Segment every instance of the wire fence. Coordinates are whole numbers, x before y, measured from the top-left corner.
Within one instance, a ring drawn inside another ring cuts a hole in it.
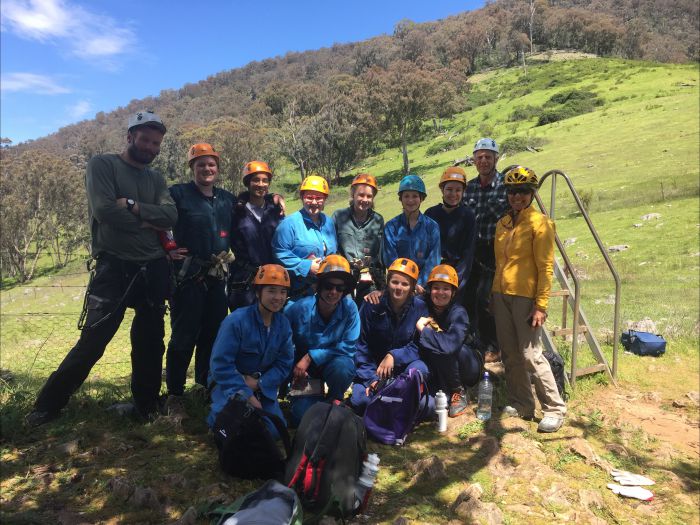
[[[25,285],[19,285],[0,292],[0,368],[10,370],[15,376],[42,380],[55,370],[80,337],[80,331],[77,327],[88,279],[88,272],[73,272],[52,278],[44,284],[38,281]],[[131,370],[130,353],[130,327],[133,316],[133,310],[128,309],[119,329],[89,376],[88,381],[107,381],[122,386],[128,383]],[[166,345],[170,335],[169,317],[166,317]]]

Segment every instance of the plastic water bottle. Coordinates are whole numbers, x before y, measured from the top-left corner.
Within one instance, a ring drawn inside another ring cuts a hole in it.
[[[493,386],[489,377],[489,373],[485,372],[482,380],[479,385],[478,392],[477,418],[483,421],[488,421],[491,417],[492,406]]]
[[[447,429],[447,398],[444,392],[443,393],[441,390],[436,393],[435,397],[436,405],[436,413],[438,417],[437,426],[438,432],[445,432]]]
[[[362,473],[356,484],[355,493],[355,507],[358,513],[362,513],[366,510],[373,486],[379,470],[379,456],[376,454],[369,454],[367,458],[363,463],[363,468]]]

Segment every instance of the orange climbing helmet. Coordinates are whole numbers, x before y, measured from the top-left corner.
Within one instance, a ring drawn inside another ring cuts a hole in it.
[[[459,282],[458,276],[456,270],[451,266],[444,263],[433,268],[428,278],[427,283],[429,285],[435,282],[444,282],[458,288]]]
[[[288,288],[291,286],[288,271],[281,266],[276,264],[267,264],[259,267],[252,284],[257,286],[270,285],[282,286]]]
[[[463,168],[455,166],[450,167],[446,168],[441,177],[439,183],[439,188],[442,189],[444,185],[448,182],[457,182],[461,183],[466,187],[467,182],[466,178],[467,178],[465,170]]]
[[[365,173],[361,173],[356,175],[351,184],[351,187],[357,185],[364,184],[369,186],[373,188],[375,195],[379,189],[377,183],[376,178],[372,175]]]
[[[214,157],[218,166],[220,157],[219,153],[208,143],[198,143],[191,146],[188,151],[188,164],[191,168],[193,163],[197,158],[204,156],[210,156]]]
[[[417,282],[420,271],[417,264],[413,261],[409,259],[405,258],[399,258],[392,263],[387,270],[387,273],[394,272],[401,273],[407,276]]]
[[[338,254],[332,254],[325,257],[321,263],[317,275],[317,279],[321,282],[327,278],[334,277],[343,280],[345,284],[347,293],[351,293],[357,283],[352,273],[350,265],[346,258]]]
[[[248,186],[251,177],[255,174],[260,173],[264,173],[268,175],[268,179],[271,181],[273,175],[271,170],[269,166],[266,162],[260,161],[251,161],[246,163],[242,171],[242,179],[244,186]]]

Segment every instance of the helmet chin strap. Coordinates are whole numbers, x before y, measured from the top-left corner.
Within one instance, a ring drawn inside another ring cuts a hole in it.
[[[448,204],[444,199],[443,202],[443,206],[450,209],[455,208],[459,206],[459,203],[452,205]]]

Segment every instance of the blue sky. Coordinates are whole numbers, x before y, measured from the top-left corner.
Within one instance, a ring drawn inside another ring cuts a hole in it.
[[[189,2],[150,0],[107,0],[90,2],[66,0],[3,0],[0,4],[1,23],[0,44],[0,133],[15,143],[44,136],[68,124],[93,117],[99,111],[108,112],[133,100],[156,95],[163,89],[178,88],[189,82],[196,82],[218,72],[291,51],[303,51],[392,33],[395,23],[405,18],[418,22],[435,20],[480,7],[484,0],[353,0],[240,2],[236,1]]]

